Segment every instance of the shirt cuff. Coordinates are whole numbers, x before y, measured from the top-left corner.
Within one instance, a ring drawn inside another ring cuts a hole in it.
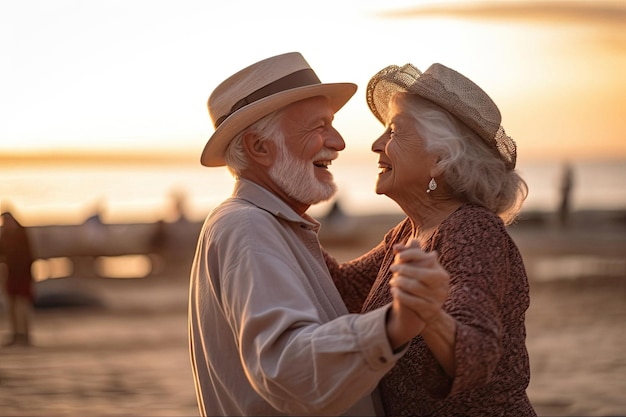
[[[353,323],[353,329],[360,349],[363,353],[366,361],[373,370],[390,369],[394,366],[398,359],[402,357],[408,349],[410,343],[408,343],[396,352],[393,352],[387,335],[386,324],[387,311],[391,308],[390,304],[364,314],[358,315]]]

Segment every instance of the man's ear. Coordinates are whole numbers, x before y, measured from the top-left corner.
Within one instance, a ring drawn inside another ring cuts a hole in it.
[[[251,161],[263,166],[267,167],[272,165],[275,157],[276,147],[273,141],[265,139],[253,132],[246,132],[242,139],[244,149]]]

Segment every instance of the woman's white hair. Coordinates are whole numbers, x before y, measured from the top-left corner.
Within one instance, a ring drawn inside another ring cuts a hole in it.
[[[283,110],[278,110],[267,115],[254,123],[240,132],[232,139],[225,152],[225,162],[226,166],[232,175],[237,178],[241,175],[242,171],[246,169],[248,165],[248,161],[247,156],[243,148],[243,143],[242,139],[245,134],[252,131],[260,136],[263,141],[270,140],[280,145],[284,143],[284,136],[281,124]]]
[[[398,93],[391,100],[393,105],[402,107],[415,121],[417,130],[424,140],[427,152],[437,156],[438,160],[436,167],[439,175],[442,175],[454,194],[464,200],[484,206],[500,216],[506,224],[512,223],[519,214],[522,205],[528,194],[527,184],[516,171],[507,169],[503,160],[473,131],[458,119],[441,107],[427,100],[408,93]]]

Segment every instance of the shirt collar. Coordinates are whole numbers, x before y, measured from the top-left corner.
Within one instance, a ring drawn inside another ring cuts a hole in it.
[[[243,199],[272,214],[277,217],[287,221],[301,224],[308,229],[318,231],[320,227],[320,223],[307,214],[300,216],[280,198],[263,187],[247,179],[240,178],[236,180],[233,197]]]

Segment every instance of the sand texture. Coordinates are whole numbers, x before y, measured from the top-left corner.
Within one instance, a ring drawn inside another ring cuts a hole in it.
[[[190,253],[185,256],[164,258],[159,271],[140,279],[116,279],[93,276],[76,276],[48,280],[37,285],[42,302],[34,315],[33,346],[0,348],[0,416],[198,416],[188,354],[186,314]],[[540,416],[605,416],[626,415],[626,233],[623,222],[587,222],[564,230],[549,222],[529,220],[510,230],[523,253],[531,281],[531,306],[527,314],[527,344],[531,361],[531,382],[528,393]],[[342,260],[360,253],[378,239],[384,229],[398,219],[371,218],[343,233],[332,236],[327,233],[322,235],[329,250]],[[186,252],[192,252],[196,234],[189,237],[187,245],[177,246]],[[0,334],[5,334],[8,328],[4,311],[0,317]]]

